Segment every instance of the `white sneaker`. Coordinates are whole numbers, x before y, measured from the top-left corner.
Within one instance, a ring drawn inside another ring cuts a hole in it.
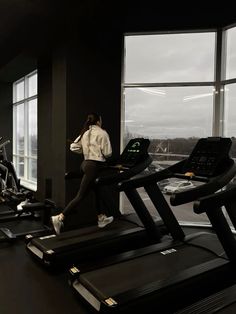
[[[99,217],[98,222],[98,227],[101,228],[102,228],[109,224],[114,220],[113,216],[108,217],[105,215],[103,215]]]
[[[61,227],[63,226],[63,222],[60,216],[61,215],[55,215],[57,216],[52,216],[51,219],[52,224],[55,231],[57,235],[60,234]]]

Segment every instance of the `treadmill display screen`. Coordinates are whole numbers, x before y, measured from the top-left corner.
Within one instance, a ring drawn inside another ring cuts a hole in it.
[[[211,137],[205,138],[199,140],[193,150],[191,154],[187,160],[183,170],[186,171],[192,172],[196,175],[203,176],[212,176],[216,175],[219,168],[229,157],[229,153],[232,143],[231,138],[226,138]]]
[[[147,158],[148,152],[148,148],[151,142],[147,139],[141,138],[137,138],[135,139],[131,139],[125,148],[123,152],[120,157],[120,161],[119,161],[123,166],[132,167],[138,163],[142,161]]]

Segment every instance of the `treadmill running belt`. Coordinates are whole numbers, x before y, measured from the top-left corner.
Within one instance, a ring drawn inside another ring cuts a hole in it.
[[[216,313],[223,314],[235,314],[236,312],[236,286],[232,286],[230,287],[210,296],[202,300],[175,313],[176,314],[210,314]]]
[[[160,281],[168,279],[180,272],[195,266],[199,260],[203,263],[210,261],[214,258],[214,254],[209,251],[193,246],[179,246],[172,250],[171,249],[161,252],[157,252],[127,261],[124,263],[118,263],[99,269],[99,272],[95,270],[80,275],[80,282],[92,292],[94,286],[96,287],[96,291],[100,291],[101,294],[110,296],[119,294],[129,290],[141,287],[154,281]],[[183,258],[184,255],[187,258]]]

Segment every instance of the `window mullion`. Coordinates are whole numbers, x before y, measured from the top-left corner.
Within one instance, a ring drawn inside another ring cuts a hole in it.
[[[24,179],[27,180],[28,178],[28,134],[29,136],[28,127],[28,80],[26,76],[25,79],[25,96],[24,111],[25,115],[24,116],[24,122],[25,120],[24,127],[25,143],[24,152],[24,156],[25,154],[24,161]]]
[[[25,104],[25,115],[24,120],[25,118],[24,130],[25,138],[24,157],[24,165],[25,163],[24,172],[24,177],[27,181],[28,177],[28,102],[26,99]]]
[[[214,105],[213,116],[213,136],[222,136],[223,134],[223,116],[222,93],[223,93],[221,80],[222,78],[222,44],[223,40],[222,35],[223,34],[221,29],[220,28],[217,32],[215,57],[216,62],[215,63],[215,87],[214,102],[213,107]]]

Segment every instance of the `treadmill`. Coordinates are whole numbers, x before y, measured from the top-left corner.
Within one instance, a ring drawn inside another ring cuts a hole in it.
[[[232,264],[225,254],[224,249],[214,233],[201,232],[185,235],[183,229],[178,238],[143,248],[123,253],[96,263],[88,263],[84,265],[75,266],[70,269],[70,277],[69,281],[74,291],[94,309],[98,312],[105,313],[113,312],[126,313],[155,313],[161,310],[165,313],[171,313],[212,293],[234,282],[236,275],[232,270]],[[201,197],[217,192],[222,188],[232,179],[236,172],[235,162],[228,156],[232,142],[229,138],[218,138],[212,137],[199,140],[188,158],[162,171],[152,174],[129,179],[119,184],[120,190],[124,190],[131,202],[137,199],[137,188],[144,187],[150,198],[157,209],[168,230],[173,227],[169,222],[168,215],[172,211],[159,189],[157,184],[160,180],[171,177],[188,179],[203,182],[193,189],[171,195],[171,205],[178,205],[193,201]],[[175,230],[171,230],[172,235]]]
[[[236,228],[236,213],[235,209],[236,203],[236,185],[232,185],[227,189],[216,194],[201,198],[194,204],[194,211],[198,214],[205,212],[209,218],[224,249],[230,261],[231,261],[234,266],[236,262],[236,239],[230,227],[229,222],[225,217],[223,210],[225,209],[235,230]],[[207,297],[177,312],[179,314],[183,314],[192,313],[196,314],[211,313],[218,313],[223,314],[236,313],[236,285],[234,284]]]
[[[159,220],[154,222],[148,211],[140,214],[122,215],[114,220],[114,222],[105,228],[101,229],[96,226],[85,227],[74,230],[63,232],[59,235],[54,234],[36,237],[27,234],[27,243],[26,247],[28,252],[45,266],[54,267],[71,266],[76,261],[83,261],[92,258],[109,255],[144,246],[153,243],[160,242],[162,235],[156,226],[162,224]],[[129,178],[143,171],[152,161],[147,151],[150,143],[149,139],[140,138],[136,138],[130,140],[120,157],[114,160],[110,160],[104,170],[110,170],[96,180],[96,184],[103,186],[108,185],[112,185],[116,186],[118,182]],[[74,177],[73,173],[70,177]],[[111,168],[113,173],[110,173]]]
[[[233,285],[214,294],[204,299],[189,306],[182,310],[175,312],[175,314],[215,314],[213,313],[222,314],[235,314],[236,312],[236,285]]]
[[[15,215],[19,219],[9,219],[8,221],[7,216],[4,222],[0,220],[0,242],[13,242],[18,239],[25,238],[26,235],[31,234],[31,236],[38,237],[43,235],[50,234],[53,232],[50,222],[51,213],[55,208],[55,203],[47,198],[44,202],[38,202],[30,203],[23,205],[19,213]]]

